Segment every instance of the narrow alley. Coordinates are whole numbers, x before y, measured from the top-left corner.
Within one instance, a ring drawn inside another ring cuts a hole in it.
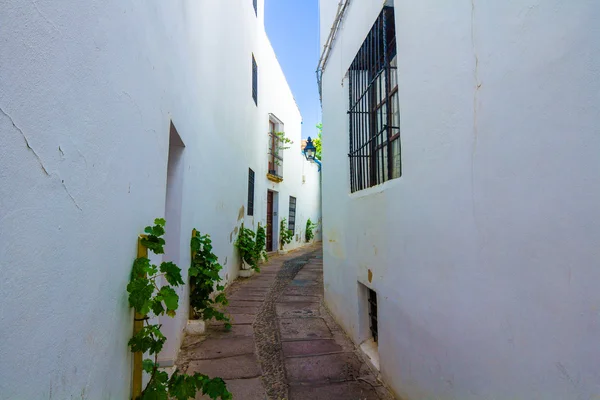
[[[226,331],[222,323],[210,323],[204,335],[186,335],[176,366],[187,374],[199,372],[224,378],[234,399],[254,400],[275,399],[304,400],[364,400],[393,399],[361,357],[350,340],[332,318],[323,303],[322,249],[318,244],[281,256],[275,256],[261,268],[261,273],[251,278],[238,280],[228,290],[229,305],[227,309],[232,318],[232,330]]]
[[[0,0],[0,400],[600,400],[600,23],[600,0],[418,0],[168,0]]]

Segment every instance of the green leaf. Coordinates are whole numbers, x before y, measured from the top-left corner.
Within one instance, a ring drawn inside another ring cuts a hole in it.
[[[201,379],[202,385],[202,390],[203,394],[207,395],[212,399],[217,399],[228,400],[232,399],[231,393],[227,391],[226,385],[222,378],[217,378],[209,379],[203,378],[205,379]]]
[[[154,223],[157,225],[162,226],[164,227],[166,223],[166,220],[163,218],[158,218],[154,220]]]
[[[150,281],[146,279],[142,278],[135,278],[127,285],[127,290],[129,293],[129,302],[130,306],[134,308],[137,312],[143,315],[147,314],[150,308],[150,300],[154,291],[154,287]]]
[[[176,370],[171,377],[168,384],[169,388],[169,395],[174,398],[178,400],[187,400],[196,396],[197,389],[196,381],[193,376],[178,374],[180,373]]]
[[[144,371],[151,374],[156,366],[157,369],[158,365],[154,363],[155,362],[149,359],[144,359],[142,363],[142,367]]]
[[[179,297],[174,289],[169,286],[164,286],[160,289],[159,294],[162,298],[166,306],[168,311],[173,311],[177,309],[178,305]]]
[[[171,262],[163,262],[160,266],[160,271],[165,274],[165,277],[168,283],[174,286],[176,286],[184,284],[181,274],[181,269],[175,264]]]
[[[163,306],[162,301],[162,297],[160,300],[155,297],[154,301],[152,303],[151,308],[153,312],[156,316],[160,316],[161,315],[165,312],[165,308]]]

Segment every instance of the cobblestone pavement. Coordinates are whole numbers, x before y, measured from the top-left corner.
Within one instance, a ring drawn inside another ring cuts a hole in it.
[[[224,378],[235,399],[244,400],[388,400],[392,398],[355,351],[355,347],[331,317],[323,305],[322,258],[321,248],[314,245],[290,253],[284,256],[273,256],[266,265],[261,266],[261,273],[247,279],[239,279],[227,290],[229,301],[228,310],[233,318],[233,328],[227,333],[221,324],[210,323],[205,334],[197,336],[186,336],[177,363],[178,367],[188,373],[198,372]]]

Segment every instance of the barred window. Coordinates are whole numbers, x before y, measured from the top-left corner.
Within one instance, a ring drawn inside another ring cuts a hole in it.
[[[248,177],[248,196],[247,213],[248,217],[253,215],[254,207],[254,190],[255,178],[255,174],[253,170],[249,168]]]
[[[288,225],[288,229],[294,233],[295,233],[295,224],[296,204],[296,198],[291,196],[290,195],[289,204],[289,212]]]
[[[350,180],[351,192],[359,191],[401,176],[400,122],[398,98],[397,65],[397,57],[394,12],[393,7],[384,7],[354,59],[348,71],[349,83],[349,142]]]
[[[254,55],[252,55],[252,96],[255,103],[257,106],[258,98],[258,70],[257,63],[256,63]]]

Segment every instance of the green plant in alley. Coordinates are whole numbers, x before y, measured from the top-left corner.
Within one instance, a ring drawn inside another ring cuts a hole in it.
[[[256,233],[255,247],[255,251],[258,262],[263,261],[268,261],[268,258],[266,248],[266,231],[264,227],[259,223]]]
[[[311,222],[310,218],[309,218],[306,223],[305,238],[307,243],[314,238],[314,233],[313,231],[314,229],[317,225]]]
[[[281,150],[282,151],[290,148],[290,146],[294,142],[286,136],[284,132],[277,132],[273,135],[275,135],[275,139],[276,153],[279,154]],[[276,157],[274,161],[278,165],[280,165],[280,162]]]
[[[258,266],[259,260],[257,255],[256,234],[253,230],[244,227],[242,223],[238,237],[235,244],[243,261],[253,269],[258,272],[261,272]]]
[[[214,319],[218,321],[225,321],[225,327],[227,330],[231,329],[230,318],[222,312],[218,310],[217,305],[227,306],[228,302],[224,291],[224,286],[220,283],[222,279],[219,274],[223,267],[218,263],[218,258],[212,251],[212,242],[208,234],[203,235],[198,231],[194,229],[194,235],[191,240],[190,244],[193,256],[191,265],[189,269],[190,291],[190,303],[194,316],[203,320],[209,320]]]
[[[287,219],[283,218],[280,224],[281,249],[282,251],[284,247],[287,244],[291,243],[294,234],[293,234],[292,230],[291,230],[286,227],[287,223]]]
[[[313,143],[316,149],[315,155],[315,159],[322,160],[322,123],[320,123],[316,125],[316,127],[318,131],[318,137],[314,139],[313,138]]]
[[[161,324],[151,324],[149,321],[163,315],[175,316],[179,301],[179,297],[174,288],[184,284],[180,268],[172,262],[164,262],[157,266],[151,263],[147,257],[139,257],[134,262],[130,281],[127,287],[129,303],[142,318],[144,325],[128,342],[132,352],[149,353],[154,359],[144,359],[142,366],[144,371],[150,375],[150,380],[138,399],[145,400],[166,400],[170,399],[183,400],[194,398],[199,391],[213,399],[230,400],[232,396],[221,378],[211,378],[199,373],[193,375],[181,374],[176,370],[170,378],[166,371],[159,371],[158,360],[158,355],[166,341],[166,337],[161,333]],[[141,244],[156,254],[164,254],[165,239],[161,238],[164,234],[165,219],[156,219],[153,226],[149,226],[145,228],[146,237],[141,240]],[[158,287],[161,276],[168,284]]]

